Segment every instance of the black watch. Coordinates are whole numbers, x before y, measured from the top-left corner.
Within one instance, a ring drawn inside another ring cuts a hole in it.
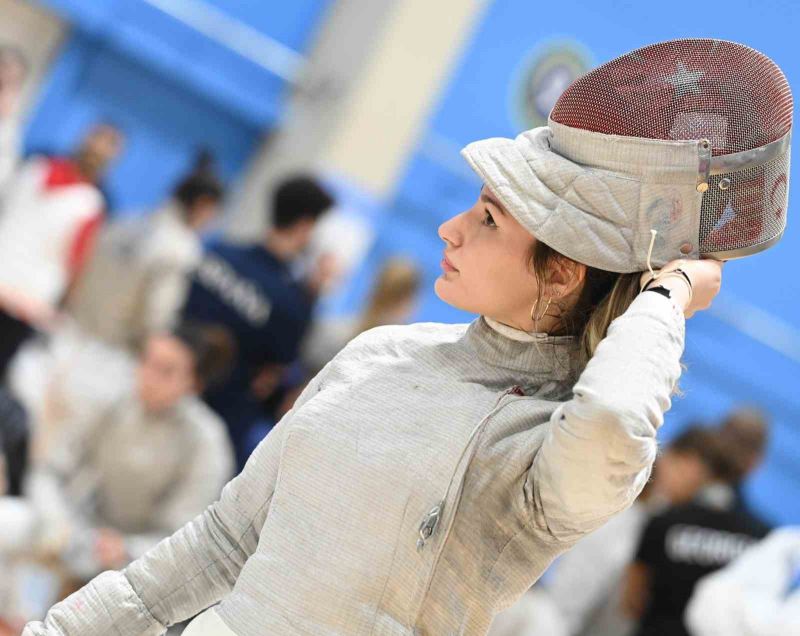
[[[667,298],[671,298],[671,291],[662,285],[656,285],[658,286],[648,287],[643,291],[645,292],[652,291],[661,294]]]

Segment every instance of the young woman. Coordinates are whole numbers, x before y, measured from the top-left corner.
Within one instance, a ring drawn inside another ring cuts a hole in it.
[[[222,601],[190,623],[189,636],[440,636],[485,634],[495,613],[509,606],[530,587],[554,558],[633,501],[648,479],[657,450],[656,434],[680,373],[685,318],[708,306],[720,288],[721,262],[700,259],[695,235],[702,196],[696,188],[705,148],[694,139],[660,142],[599,134],[557,123],[558,103],[547,127],[527,131],[514,140],[485,140],[468,146],[463,154],[485,182],[473,206],[439,227],[445,250],[435,292],[446,302],[480,316],[468,324],[425,323],[374,328],[355,338],[315,377],[210,509],[122,571],[102,574],[24,631],[25,636],[161,635],[167,626]],[[590,137],[598,169],[568,159],[568,142]],[[639,101],[642,111],[655,106],[652,81]],[[683,217],[668,220],[675,201],[685,204]],[[603,101],[583,100],[602,118]],[[602,185],[626,169],[613,190]],[[633,65],[648,57],[627,56]],[[653,278],[647,265],[662,268]],[[625,113],[635,108],[628,94]],[[665,92],[676,88],[662,78]]]
[[[151,548],[210,505],[234,472],[233,450],[223,421],[197,397],[204,387],[222,375],[233,354],[229,335],[219,327],[186,323],[164,332],[155,332],[146,339],[130,379],[114,400],[95,403],[91,412],[81,411],[66,419],[50,440],[37,439],[40,455],[28,477],[26,491],[38,514],[41,545],[59,556],[64,570],[75,580],[85,582],[104,570],[122,567]]]
[[[170,198],[151,214],[112,222],[101,231],[92,257],[67,299],[67,310],[86,333],[111,345],[134,351],[140,347],[148,333],[168,329],[176,324],[190,283],[192,271],[200,264],[202,256],[201,234],[216,216],[224,195],[223,185],[214,173],[211,157],[203,151],[197,159],[195,167],[174,187]]]

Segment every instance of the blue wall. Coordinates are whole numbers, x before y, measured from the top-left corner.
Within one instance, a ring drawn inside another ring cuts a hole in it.
[[[114,207],[124,210],[146,208],[156,204],[189,166],[198,148],[209,147],[217,156],[223,176],[229,179],[239,172],[264,135],[279,123],[288,87],[285,80],[141,0],[45,0],[43,4],[64,18],[71,25],[71,33],[54,64],[29,123],[25,143],[27,150],[70,151],[88,126],[99,118],[108,118],[122,125],[128,139],[124,154],[105,180]],[[270,3],[268,8],[258,1],[204,2],[302,54],[331,0],[303,0],[290,3]]]
[[[800,32],[800,4],[779,0],[709,2],[700,6],[687,0],[659,3],[626,1],[580,2],[532,3],[528,0],[495,0],[487,9],[450,80],[394,195],[380,237],[364,272],[371,272],[388,253],[413,252],[427,274],[426,291],[416,320],[467,321],[474,317],[444,305],[432,292],[443,245],[435,232],[438,224],[471,204],[481,185],[458,155],[458,148],[473,140],[493,136],[513,136],[522,129],[514,101],[522,62],[554,42],[574,40],[580,53],[597,65],[639,46],[676,37],[715,37],[740,41],[766,53],[780,65],[798,94],[800,67],[796,33]],[[723,414],[731,405],[744,401],[759,404],[772,415],[774,427],[767,462],[748,483],[748,493],[754,506],[773,521],[800,523],[800,401],[796,387],[800,379],[800,363],[768,348],[706,312],[689,321],[685,361],[689,366],[681,381],[686,396],[675,400],[660,438],[667,441],[691,420],[710,420]],[[759,306],[800,333],[800,277],[793,274],[800,245],[800,233],[794,228],[800,182],[795,164],[788,230],[782,243],[767,252],[726,266],[724,289],[719,306],[741,301]],[[369,275],[365,273],[353,293],[357,296],[365,292]]]

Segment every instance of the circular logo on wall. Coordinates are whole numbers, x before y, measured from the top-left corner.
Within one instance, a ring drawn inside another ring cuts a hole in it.
[[[585,46],[578,41],[561,39],[539,45],[523,59],[516,72],[512,82],[511,99],[512,118],[515,125],[525,130],[547,124],[548,116],[560,95],[572,82],[592,68],[591,56]]]

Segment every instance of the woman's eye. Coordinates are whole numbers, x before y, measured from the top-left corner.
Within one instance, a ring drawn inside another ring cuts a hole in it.
[[[491,227],[495,227],[496,225],[493,218],[491,214],[488,210],[484,210],[486,215],[483,221],[483,224]]]

